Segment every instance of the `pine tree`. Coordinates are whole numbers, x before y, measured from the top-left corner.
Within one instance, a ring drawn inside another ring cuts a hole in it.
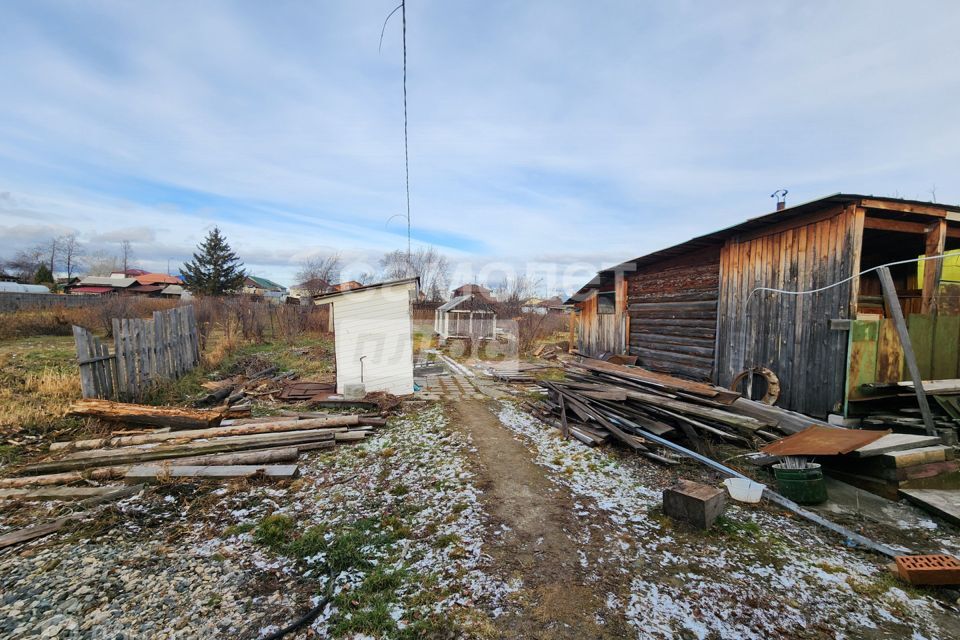
[[[45,264],[40,264],[35,274],[34,283],[39,284],[54,284],[54,279],[53,275],[49,269]]]
[[[221,295],[236,292],[242,287],[246,274],[237,255],[233,252],[219,228],[215,227],[208,234],[203,243],[198,246],[199,253],[193,253],[193,260],[184,264],[181,270],[185,287],[196,295]]]

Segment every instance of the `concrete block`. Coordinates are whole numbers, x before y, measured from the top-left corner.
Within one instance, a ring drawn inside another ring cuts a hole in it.
[[[722,513],[725,507],[726,492],[711,486],[687,480],[680,480],[677,484],[663,491],[663,511],[669,517],[686,522],[700,529],[708,529]]]
[[[941,439],[943,445],[951,447],[956,447],[958,444],[958,433],[956,429],[952,428],[938,428],[937,432]]]
[[[343,393],[344,399],[354,401],[363,399],[366,394],[364,384],[356,383],[346,383],[343,388]]]
[[[841,415],[835,414],[828,414],[828,424],[848,428],[859,428],[862,422],[861,418],[846,418]]]

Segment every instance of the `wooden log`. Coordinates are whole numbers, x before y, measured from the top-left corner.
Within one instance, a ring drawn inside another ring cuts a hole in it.
[[[0,489],[0,499],[39,500],[58,500],[69,501],[102,496],[114,491],[117,487],[63,487],[55,486],[31,489],[23,488]]]
[[[160,407],[123,403],[97,399],[82,399],[71,404],[68,411],[72,415],[95,418],[111,422],[166,427],[173,429],[185,429],[208,428],[219,425],[224,412],[211,410],[197,410],[169,407]]]
[[[0,488],[20,488],[42,486],[62,485],[93,480],[101,481],[106,480],[122,479],[130,468],[129,465],[96,468],[85,471],[75,471],[61,473],[0,479]],[[295,447],[281,447],[283,448],[257,450],[245,452],[186,457],[177,459],[178,465],[244,465],[267,464],[296,461],[300,451]]]
[[[87,472],[76,471],[35,476],[4,478],[0,479],[0,488],[22,488],[34,486],[48,486],[69,484],[91,480],[108,480],[122,478],[129,467],[109,467],[94,469]]]
[[[129,483],[155,482],[173,478],[214,478],[219,479],[242,478],[258,475],[278,479],[295,478],[299,472],[298,465],[250,465],[216,466],[151,465],[139,465],[133,467],[126,473],[125,480]]]
[[[108,447],[117,447],[159,443],[171,441],[187,441],[220,437],[318,429],[334,427],[359,426],[360,420],[358,416],[349,415],[335,417],[304,420],[283,420],[274,422],[210,428],[206,429],[178,431],[140,435],[90,439],[71,442],[59,442],[51,444],[51,451],[76,450],[87,450]]]
[[[203,442],[190,442],[185,444],[172,446],[136,447],[79,452],[87,457],[41,462],[23,466],[19,472],[26,474],[48,474],[92,468],[121,465],[193,456],[296,445],[299,450],[306,450],[305,443],[312,443],[312,449],[334,447],[334,434],[327,432],[304,431],[287,433],[243,436]]]

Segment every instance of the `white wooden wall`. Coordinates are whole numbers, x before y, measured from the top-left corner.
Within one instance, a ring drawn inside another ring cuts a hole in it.
[[[413,360],[411,299],[415,292],[415,283],[403,283],[397,285],[350,293],[332,300],[337,372],[337,391],[342,394],[345,384],[361,383],[361,368],[360,359],[363,355],[363,382],[367,392],[382,391],[397,395],[413,394]]]

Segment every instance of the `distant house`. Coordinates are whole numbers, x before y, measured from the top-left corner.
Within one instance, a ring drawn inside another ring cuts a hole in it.
[[[481,299],[489,303],[495,303],[495,298],[491,290],[478,284],[464,284],[453,290],[453,297],[455,298],[467,296],[473,296]]]
[[[287,288],[266,278],[254,276],[247,276],[244,281],[242,289],[243,294],[259,296],[272,301],[279,302],[283,302],[288,295]]]
[[[156,273],[144,273],[140,275],[133,276],[140,285],[178,285],[182,284],[182,280],[179,277],[166,274]]]
[[[136,278],[110,275],[110,277],[92,276],[87,276],[80,279],[76,283],[65,286],[67,293],[74,295],[97,295],[95,296],[125,293],[130,293],[129,288],[138,285]]]
[[[419,282],[417,278],[392,281],[316,296],[315,304],[331,304],[335,339],[337,393],[343,393],[347,384],[362,384],[366,392],[382,391],[396,395],[405,395],[413,392],[412,302],[415,298]]]
[[[334,285],[333,290],[337,292],[341,292],[359,288],[363,286],[361,283],[354,280],[351,280]]]
[[[127,270],[112,271],[109,277],[114,278],[134,278],[148,274],[148,272],[144,270],[140,269],[125,269]]]
[[[303,282],[295,284],[291,286],[289,292],[291,296],[303,299],[311,298],[312,296],[331,292],[337,289],[327,281],[321,278],[314,278]]]
[[[560,312],[564,310],[564,302],[559,296],[555,296],[547,299],[543,299],[535,297],[526,300],[521,308],[524,313],[534,313],[544,315],[551,312]]]

